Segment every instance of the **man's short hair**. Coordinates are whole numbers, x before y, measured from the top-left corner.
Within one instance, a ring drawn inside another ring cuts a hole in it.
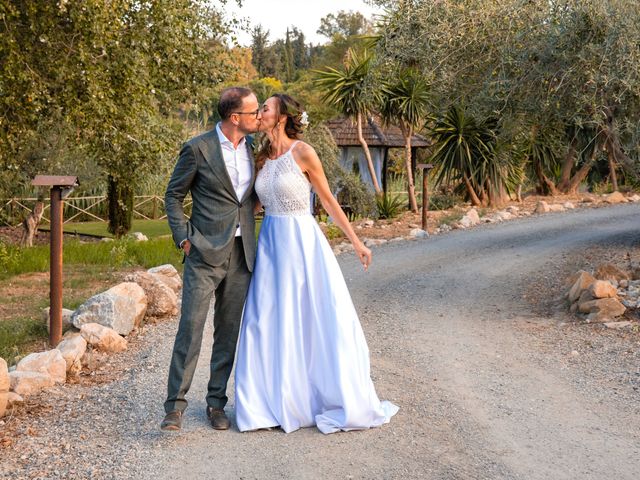
[[[218,112],[222,120],[228,119],[233,112],[236,112],[241,110],[244,98],[247,97],[253,93],[251,89],[243,87],[232,87],[224,89],[221,93],[218,105]]]

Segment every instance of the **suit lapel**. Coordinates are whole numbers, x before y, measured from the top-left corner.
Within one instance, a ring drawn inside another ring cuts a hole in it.
[[[247,189],[242,198],[242,202],[248,198],[252,194],[256,178],[255,160],[253,152],[253,136],[247,136],[245,144],[248,152],[248,157],[251,163],[251,181]]]
[[[216,130],[214,129],[203,137],[199,143],[199,147],[205,159],[213,171],[225,188],[233,197],[237,201],[237,196],[225,164],[219,139]]]

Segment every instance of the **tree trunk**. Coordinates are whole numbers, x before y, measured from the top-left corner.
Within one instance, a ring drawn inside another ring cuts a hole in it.
[[[616,165],[615,161],[614,154],[610,145],[607,149],[608,160],[609,164],[610,172],[610,178],[612,185],[613,191],[618,191],[618,186],[616,170]]]
[[[543,170],[542,166],[540,162],[536,162],[535,167],[536,174],[540,183],[540,189],[542,194],[549,194],[555,196],[559,194],[559,192],[555,185],[546,175]]]
[[[464,182],[468,192],[471,202],[474,206],[482,206],[482,203],[480,199],[477,195],[473,188],[473,187],[469,179],[465,173],[463,177]]]
[[[415,193],[415,185],[413,173],[411,141],[412,133],[412,128],[403,124],[400,126],[405,137],[406,168],[408,183],[408,193],[410,209],[414,213],[418,213],[418,208]]]
[[[132,185],[126,182],[108,175],[108,206],[109,220],[108,231],[119,238],[128,233],[131,229],[134,197]]]
[[[578,188],[582,182],[587,176],[595,160],[597,153],[598,149],[596,145],[593,149],[590,156],[571,179],[566,189],[562,189],[563,192],[567,194],[575,194]]]
[[[357,131],[358,139],[363,149],[368,166],[371,177],[376,194],[382,193],[381,191],[369,149],[362,132],[362,114],[358,113],[357,116]]]
[[[576,149],[577,139],[572,139],[568,150],[565,156],[562,166],[561,171],[561,175],[560,180],[558,185],[558,189],[562,191],[566,191],[569,187],[571,180],[571,174],[576,158]]]

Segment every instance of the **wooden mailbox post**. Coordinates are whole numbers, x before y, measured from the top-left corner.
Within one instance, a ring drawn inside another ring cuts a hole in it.
[[[49,325],[50,329],[49,340],[51,346],[55,347],[60,341],[62,337],[62,299],[63,231],[63,204],[62,199],[72,191],[74,187],[79,185],[77,177],[73,176],[55,176],[37,175],[31,185],[42,187],[46,186],[50,187],[51,213],[50,242],[50,310]]]
[[[427,231],[427,224],[428,202],[428,175],[429,171],[433,168],[433,164],[427,164],[421,163],[416,166],[423,170],[423,184],[422,207],[422,230]]]

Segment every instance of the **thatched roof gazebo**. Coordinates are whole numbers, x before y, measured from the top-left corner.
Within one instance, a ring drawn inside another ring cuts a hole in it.
[[[356,123],[349,118],[342,117],[328,121],[326,124],[341,152],[340,163],[345,169],[358,173],[363,181],[369,185],[373,185],[363,150],[358,139]],[[369,117],[363,127],[363,136],[369,147],[376,174],[381,182],[383,191],[387,192],[387,172],[388,152],[389,148],[405,148],[405,140],[401,130],[397,126],[382,127],[379,120]],[[418,148],[426,148],[430,146],[430,142],[422,136],[415,134],[412,138],[412,164],[415,173],[416,163],[416,152]]]

